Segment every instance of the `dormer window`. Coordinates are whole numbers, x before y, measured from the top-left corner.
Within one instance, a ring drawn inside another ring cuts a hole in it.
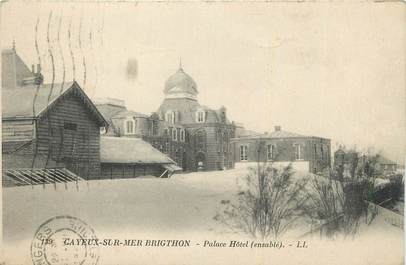
[[[125,122],[125,134],[129,135],[134,134],[135,134],[135,121],[132,119],[127,119]]]
[[[202,110],[200,110],[196,112],[196,122],[200,123],[204,123],[205,121],[205,112]]]
[[[175,116],[173,111],[167,111],[165,115],[165,121],[169,122],[173,124],[175,123]]]

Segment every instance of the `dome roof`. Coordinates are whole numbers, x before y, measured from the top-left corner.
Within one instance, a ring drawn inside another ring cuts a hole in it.
[[[164,93],[167,95],[185,95],[196,96],[198,93],[196,84],[192,77],[185,73],[181,67],[180,67],[177,72],[169,77],[166,82],[165,85]]]

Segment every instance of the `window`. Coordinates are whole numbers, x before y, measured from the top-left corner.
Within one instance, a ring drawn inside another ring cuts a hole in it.
[[[64,129],[67,130],[71,130],[76,131],[77,129],[77,124],[74,123],[64,122]]]
[[[303,146],[299,144],[296,144],[295,147],[295,159],[298,160],[302,160],[303,158],[303,153],[302,155],[303,150]]]
[[[173,128],[172,131],[172,139],[173,141],[177,141],[177,128]]]
[[[100,134],[106,134],[107,132],[106,128],[105,127],[101,127],[100,130]]]
[[[196,145],[196,149],[204,149],[206,144],[206,134],[204,130],[200,130],[196,132],[195,141]]]
[[[155,120],[153,120],[152,123],[152,134],[153,136],[157,136],[158,134],[158,122]]]
[[[175,116],[173,111],[167,111],[165,115],[165,119],[166,121],[171,123],[174,124],[175,122]]]
[[[273,149],[275,149],[274,145],[270,144],[268,144],[267,147],[267,159],[269,160],[273,160],[275,158],[274,155],[275,150]]]
[[[322,146],[320,147],[321,155],[321,160],[324,160],[324,147]]]
[[[201,123],[205,122],[205,112],[201,110],[199,110],[198,112],[197,110],[196,117],[196,121],[199,123]]]
[[[165,144],[165,148],[164,153],[168,154],[170,150],[170,147],[169,142],[166,142]]]
[[[166,128],[164,130],[164,136],[169,136],[169,130],[170,129]]]
[[[241,145],[240,148],[240,160],[243,161],[247,161],[248,159],[248,145]]]
[[[135,132],[135,125],[134,120],[130,119],[128,120],[126,120],[125,125],[125,134],[134,134]]]
[[[182,129],[180,130],[180,134],[179,138],[180,136],[180,141],[184,142],[185,140],[185,131],[186,130]]]

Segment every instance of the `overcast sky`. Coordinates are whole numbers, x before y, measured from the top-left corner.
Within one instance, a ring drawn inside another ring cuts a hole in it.
[[[66,80],[73,80],[72,59],[70,54],[68,29],[71,22],[71,43],[75,64],[75,78],[91,96],[124,98],[128,107],[139,112],[149,113],[155,111],[162,101],[165,80],[176,71],[181,57],[184,70],[192,76],[198,85],[200,103],[215,108],[225,105],[230,119],[244,124],[246,128],[259,131],[272,131],[275,125],[281,125],[283,129],[302,134],[332,138],[333,146],[338,142],[361,149],[371,146],[398,161],[404,161],[406,147],[405,70],[405,7],[400,3],[222,3],[152,3],[60,4],[17,3],[2,5],[2,18],[1,47],[7,49],[15,38],[17,52],[28,65],[39,62],[35,47],[35,29],[38,18],[38,46],[46,83],[52,80],[50,48],[54,57],[57,83],[63,79],[62,54],[64,59]],[[50,47],[47,42],[48,21],[50,17],[49,31]],[[129,59],[133,63],[129,75],[127,69]],[[84,86],[84,65],[86,65],[86,83]]]

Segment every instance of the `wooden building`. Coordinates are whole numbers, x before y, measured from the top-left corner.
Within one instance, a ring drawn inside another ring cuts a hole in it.
[[[126,178],[133,178],[141,176],[169,177],[176,171],[181,170],[172,159],[162,153],[147,142],[140,138],[116,137],[102,136],[100,140],[101,148],[101,155],[100,159],[101,165],[101,178],[105,179]]]
[[[17,168],[36,168],[63,167],[85,179],[94,178],[100,174],[100,128],[108,126],[107,122],[76,82],[60,84],[42,84],[38,86],[33,84],[28,85],[2,88],[2,125],[3,135],[2,145],[3,158],[3,170],[15,166],[16,161],[27,161],[24,165],[19,164]]]

